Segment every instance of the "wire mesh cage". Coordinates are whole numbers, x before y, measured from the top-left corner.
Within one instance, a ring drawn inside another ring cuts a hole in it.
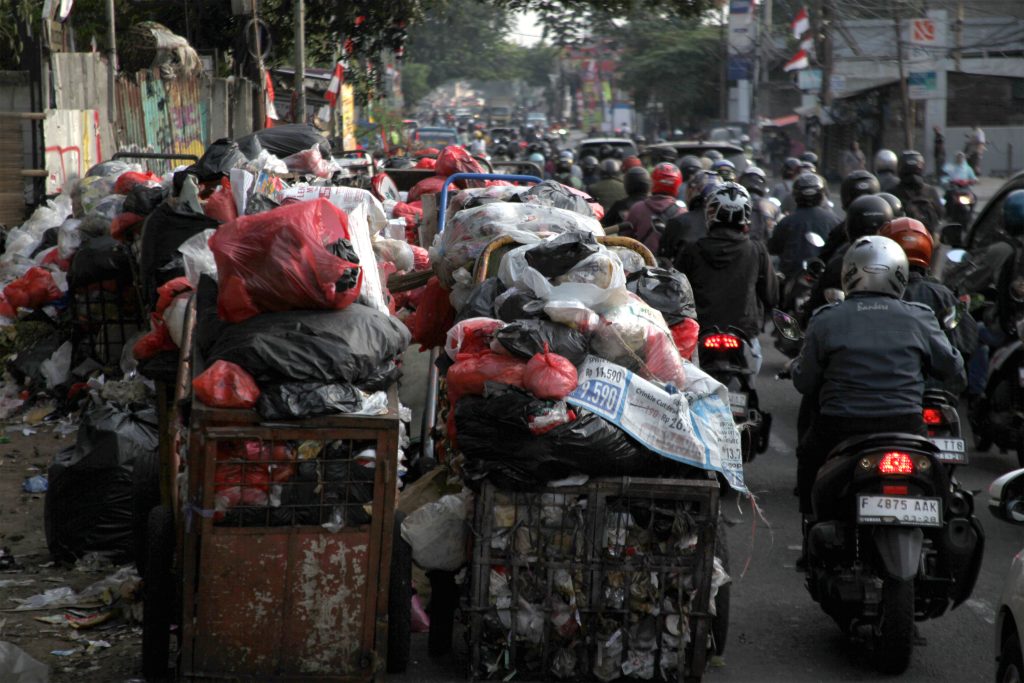
[[[130,281],[111,281],[94,283],[74,289],[71,296],[73,323],[73,344],[84,357],[91,358],[107,368],[117,368],[125,346],[133,336],[143,329],[145,317],[139,303],[134,284]]]

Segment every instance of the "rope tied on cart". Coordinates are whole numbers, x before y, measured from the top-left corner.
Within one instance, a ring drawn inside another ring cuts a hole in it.
[[[193,516],[195,514],[205,518],[213,518],[217,511],[214,509],[205,509],[191,501],[187,501],[183,506],[183,510],[185,521],[185,529],[186,533],[191,532]]]

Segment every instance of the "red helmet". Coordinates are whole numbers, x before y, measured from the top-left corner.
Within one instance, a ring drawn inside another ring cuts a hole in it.
[[[900,217],[888,222],[879,230],[878,234],[889,238],[897,242],[903,249],[910,265],[917,266],[927,269],[930,265],[933,248],[933,240],[929,231],[920,221],[905,217]]]
[[[652,194],[660,194],[676,196],[682,183],[682,175],[678,167],[671,163],[667,162],[657,164],[654,169],[651,175],[652,183]]]
[[[637,167],[641,167],[642,163],[638,156],[631,155],[626,157],[622,160],[621,167],[622,174],[632,168]]]

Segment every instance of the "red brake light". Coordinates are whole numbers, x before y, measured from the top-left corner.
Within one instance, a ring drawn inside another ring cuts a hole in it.
[[[883,485],[882,490],[883,495],[908,495],[908,486],[904,485]]]
[[[877,468],[879,473],[884,474],[913,474],[915,469],[914,464],[909,454],[903,452],[894,451],[885,453],[879,462]]]
[[[736,349],[740,349],[740,339],[734,335],[724,334],[714,334],[706,337],[703,342],[704,348],[720,350]]]
[[[943,417],[941,411],[935,408],[925,408],[923,411],[923,420],[926,425],[941,425],[943,422]]]

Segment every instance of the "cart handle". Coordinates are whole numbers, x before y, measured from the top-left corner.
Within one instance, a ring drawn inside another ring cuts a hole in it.
[[[448,196],[448,188],[450,184],[460,180],[502,180],[514,182],[529,182],[538,184],[543,182],[542,179],[536,176],[524,175],[515,175],[480,173],[457,173],[448,177],[442,188],[439,208],[438,229],[438,234],[442,233],[445,227],[446,211]]]

